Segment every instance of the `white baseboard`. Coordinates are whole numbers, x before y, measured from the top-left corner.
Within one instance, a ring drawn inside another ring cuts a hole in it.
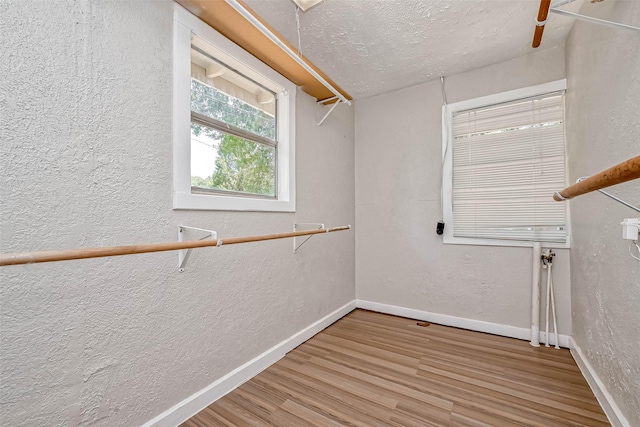
[[[205,388],[196,393],[144,424],[143,427],[153,427],[176,426],[190,418],[212,403],[241,385],[285,356],[290,351],[315,335],[356,308],[356,300],[348,303],[268,350],[214,382]]]
[[[357,299],[356,306],[363,309],[414,319],[450,326],[497,335],[530,341],[530,329],[458,317],[396,306]],[[570,348],[570,336],[559,334],[558,339],[560,347]],[[546,333],[540,332],[540,343],[546,343]],[[551,334],[550,344],[555,346],[555,336]]]
[[[584,355],[582,351],[571,336],[570,341],[570,350],[573,357],[597,399],[610,422],[613,427],[630,427],[630,424],[622,413],[603,383]]]

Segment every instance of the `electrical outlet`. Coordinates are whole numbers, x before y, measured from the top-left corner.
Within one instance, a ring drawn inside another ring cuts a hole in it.
[[[625,218],[621,224],[623,225],[623,239],[637,241],[639,236],[640,230],[640,218]]]

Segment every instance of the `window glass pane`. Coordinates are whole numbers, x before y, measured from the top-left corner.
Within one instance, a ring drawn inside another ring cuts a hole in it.
[[[191,110],[261,136],[276,141],[276,121],[275,117],[260,109],[227,94],[215,88],[205,84],[195,79],[191,79]]]
[[[198,125],[191,124],[191,185],[198,188],[246,193],[275,197],[276,180],[275,167],[275,148],[256,143],[239,137]]]

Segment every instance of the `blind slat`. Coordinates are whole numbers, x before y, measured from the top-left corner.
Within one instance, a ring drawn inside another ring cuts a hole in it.
[[[453,235],[459,237],[554,242],[566,242],[566,204],[554,202],[549,196],[557,189],[566,186],[564,134],[564,95],[551,94],[543,97],[457,113],[453,118],[453,137],[452,148],[453,170]]]

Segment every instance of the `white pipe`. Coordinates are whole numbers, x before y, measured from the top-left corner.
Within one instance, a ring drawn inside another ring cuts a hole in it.
[[[224,0],[261,32],[299,64],[303,68],[308,72],[344,103],[351,106],[351,102],[345,98],[342,94],[329,83],[319,74],[312,68],[299,56],[285,44],[271,31],[246,9],[236,0]]]
[[[547,275],[546,298],[546,305],[545,328],[545,347],[550,347],[549,341],[550,341],[549,327],[550,321],[549,313],[550,307],[550,303],[551,281],[551,265],[548,266]]]
[[[532,298],[531,321],[531,339],[530,344],[535,347],[540,347],[539,338],[540,307],[540,272],[541,252],[542,250],[540,242],[535,242],[533,246],[532,273]]]
[[[558,336],[558,332],[556,314],[555,302],[554,297],[554,293],[552,277],[551,273],[552,263],[549,263],[549,270],[548,275],[549,279],[548,283],[551,302],[551,307],[553,318],[554,325],[555,341],[555,348],[560,349],[559,345]],[[547,336],[547,343],[549,340]]]

